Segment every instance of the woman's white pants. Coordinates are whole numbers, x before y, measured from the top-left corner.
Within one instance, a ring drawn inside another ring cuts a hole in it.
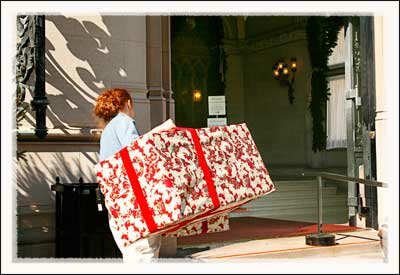
[[[149,262],[153,260],[159,256],[159,252],[161,244],[161,236],[157,235],[145,238],[140,239],[133,243],[128,246],[124,247],[121,241],[120,234],[116,229],[114,224],[110,218],[109,223],[110,229],[113,235],[114,239],[122,254],[124,263],[139,262]]]

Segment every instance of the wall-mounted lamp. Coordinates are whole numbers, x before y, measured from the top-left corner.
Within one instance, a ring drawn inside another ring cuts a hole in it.
[[[273,77],[279,81],[281,85],[289,87],[288,88],[288,96],[290,104],[292,104],[294,99],[293,93],[294,91],[293,86],[295,78],[295,73],[297,69],[297,63],[296,58],[291,58],[291,59],[288,65],[284,61],[280,60],[273,65]]]
[[[199,90],[193,90],[193,101],[196,102],[200,102],[202,97],[201,91]]]

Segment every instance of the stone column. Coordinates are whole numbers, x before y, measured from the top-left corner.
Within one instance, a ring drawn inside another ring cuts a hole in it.
[[[223,40],[223,46],[226,57],[226,65],[227,70],[225,75],[226,77],[225,82],[226,86],[225,90],[226,102],[227,120],[228,124],[241,123],[245,121],[245,107],[244,89],[243,66],[243,60],[239,45],[237,40]]]
[[[147,80],[147,86],[150,103],[151,115],[151,126],[152,128],[162,123],[168,118],[174,119],[174,101],[172,97],[171,80],[171,64],[170,41],[170,18],[167,16],[146,16],[146,48],[147,68],[146,72]],[[159,257],[164,258],[174,257],[176,255],[177,245],[177,238],[173,237],[162,237]]]
[[[163,95],[166,100],[166,118],[170,118],[175,120],[175,109],[173,95],[171,79],[171,50],[170,27],[170,16],[161,16],[162,34],[162,81]]]
[[[148,94],[150,103],[151,129],[166,120],[166,100],[163,95],[162,70],[162,39],[161,16],[147,16],[146,19],[146,74]]]
[[[384,65],[385,55],[391,54],[384,52],[384,20],[382,16],[374,16],[374,33],[375,67],[376,77],[375,75],[376,99],[376,116],[375,120],[376,126],[376,158],[377,180],[388,183],[389,185],[398,184],[397,182],[393,181],[394,169],[396,169],[392,160],[394,145],[394,136],[393,125],[395,125],[393,121],[393,108],[390,101],[392,90],[385,89],[384,80]],[[391,219],[393,211],[390,206],[393,205],[393,197],[389,188],[378,188],[378,223],[380,227],[384,224],[388,224]]]
[[[162,83],[163,95],[166,101],[166,105],[165,114],[166,118],[170,118],[175,121],[175,109],[173,95],[171,79],[171,59],[170,18],[169,16],[162,16],[161,19],[162,55]],[[160,251],[160,256],[165,257],[172,257],[176,255],[177,251],[177,237],[163,237],[161,246]]]

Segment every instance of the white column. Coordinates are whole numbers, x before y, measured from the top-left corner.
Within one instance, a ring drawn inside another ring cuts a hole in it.
[[[389,185],[398,184],[398,182],[393,181],[393,165],[394,159],[390,156],[393,156],[394,134],[393,125],[393,114],[389,107],[389,95],[395,91],[389,90],[385,87],[385,83],[384,79],[386,72],[391,70],[385,70],[384,65],[384,50],[383,52],[384,35],[383,16],[374,16],[374,36],[376,84],[376,151],[377,179],[378,181],[387,182]],[[393,202],[390,189],[378,188],[378,222],[380,226],[383,224],[388,222],[389,215],[392,211],[391,206]]]

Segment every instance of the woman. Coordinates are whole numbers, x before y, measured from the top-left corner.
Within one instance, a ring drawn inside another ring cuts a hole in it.
[[[124,147],[130,144],[140,135],[136,127],[134,118],[135,112],[133,105],[133,101],[129,93],[124,89],[117,88],[106,90],[100,94],[96,101],[94,112],[96,116],[100,118],[104,122],[105,126],[100,139],[100,160],[105,159],[119,151]],[[150,260],[154,258],[158,258],[159,251],[161,243],[161,236],[159,235],[141,239],[126,247],[121,244],[119,234],[113,221],[109,218],[109,223],[111,231],[118,246],[122,253],[124,262],[131,261],[142,261]]]

